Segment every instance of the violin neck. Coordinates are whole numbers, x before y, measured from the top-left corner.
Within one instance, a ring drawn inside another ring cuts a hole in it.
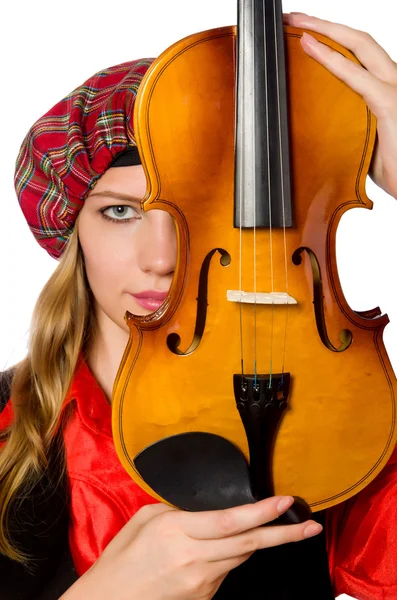
[[[237,51],[236,147],[235,154],[235,188],[234,221],[235,227],[249,228],[256,227],[292,227],[292,215],[289,152],[286,69],[283,20],[281,0],[238,0]]]

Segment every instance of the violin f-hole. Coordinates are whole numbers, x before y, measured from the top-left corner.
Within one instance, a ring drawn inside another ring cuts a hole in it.
[[[292,260],[294,264],[298,266],[302,263],[302,254],[305,250],[310,259],[313,276],[313,301],[316,323],[319,335],[324,345],[333,352],[343,352],[351,345],[353,338],[352,332],[348,329],[344,329],[339,333],[339,337],[341,344],[338,348],[333,345],[328,336],[325,319],[324,310],[324,305],[323,286],[320,266],[317,258],[314,252],[309,248],[304,246],[299,248],[293,253]]]
[[[202,264],[200,271],[197,302],[196,324],[193,339],[186,351],[179,350],[182,340],[177,333],[170,333],[167,338],[167,345],[170,351],[177,355],[188,355],[194,352],[198,347],[202,339],[204,333],[206,321],[208,302],[208,275],[212,257],[217,251],[220,255],[220,264],[227,267],[231,261],[230,254],[225,250],[221,248],[215,248],[207,254]]]

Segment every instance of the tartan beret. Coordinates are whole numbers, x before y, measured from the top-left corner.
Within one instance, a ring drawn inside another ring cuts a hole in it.
[[[133,128],[133,111],[139,84],[154,59],[142,59],[121,64],[102,71],[96,74],[58,103],[34,124],[23,141],[16,163],[15,188],[22,211],[33,234],[39,243],[54,258],[60,257],[72,232],[78,214],[86,197],[98,179],[121,153],[136,145]]]

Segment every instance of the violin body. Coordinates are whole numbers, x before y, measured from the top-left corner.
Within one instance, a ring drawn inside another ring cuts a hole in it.
[[[376,135],[376,122],[361,97],[306,55],[299,44],[302,31],[287,27],[285,36],[288,86],[293,227],[238,230],[233,224],[236,71],[235,66],[236,27],[225,27],[193,35],[172,46],[156,60],[142,82],[135,107],[135,134],[149,186],[141,207],[145,210],[160,209],[168,211],[174,219],[178,243],[178,262],[167,301],[153,314],[141,317],[126,315],[131,335],[115,383],[113,395],[113,430],[116,448],[123,465],[140,486],[159,499],[165,499],[140,476],[134,457],[161,439],[187,432],[208,432],[227,439],[240,449],[249,464],[252,452],[237,404],[232,376],[241,372],[241,341],[247,373],[256,372],[278,380],[289,373],[288,399],[270,447],[272,493],[302,496],[315,512],[346,500],[367,485],[385,465],[396,443],[395,404],[396,380],[381,337],[389,319],[377,309],[358,314],[347,303],[339,280],[335,248],[337,227],[343,214],[352,207],[372,208],[364,189]],[[295,303],[241,303],[228,292],[241,289],[267,293],[286,290],[286,271],[288,275],[288,295]],[[353,55],[330,40],[315,34],[318,39],[355,61]]]

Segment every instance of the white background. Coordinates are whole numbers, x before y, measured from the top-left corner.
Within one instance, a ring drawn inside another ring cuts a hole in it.
[[[0,112],[2,142],[0,146],[1,215],[0,258],[2,284],[0,302],[0,370],[20,359],[26,351],[26,340],[32,309],[37,295],[56,264],[34,241],[20,213],[13,188],[14,163],[21,141],[32,123],[65,95],[98,70],[127,60],[157,55],[172,43],[188,34],[218,26],[236,24],[236,0],[116,0],[70,0],[63,2],[56,0],[21,0],[15,3],[7,2],[3,8],[0,46],[2,61]],[[386,329],[384,338],[393,366],[397,371],[397,310],[395,275],[397,252],[397,202],[369,182],[368,195],[374,202],[374,210],[350,210],[341,223],[338,238],[338,264],[344,290],[350,305],[357,311],[379,306],[389,314],[391,322]],[[395,36],[395,21],[390,12],[390,0],[331,0],[283,0],[284,12],[299,11],[336,21],[370,32],[393,57],[397,60],[397,42]]]

